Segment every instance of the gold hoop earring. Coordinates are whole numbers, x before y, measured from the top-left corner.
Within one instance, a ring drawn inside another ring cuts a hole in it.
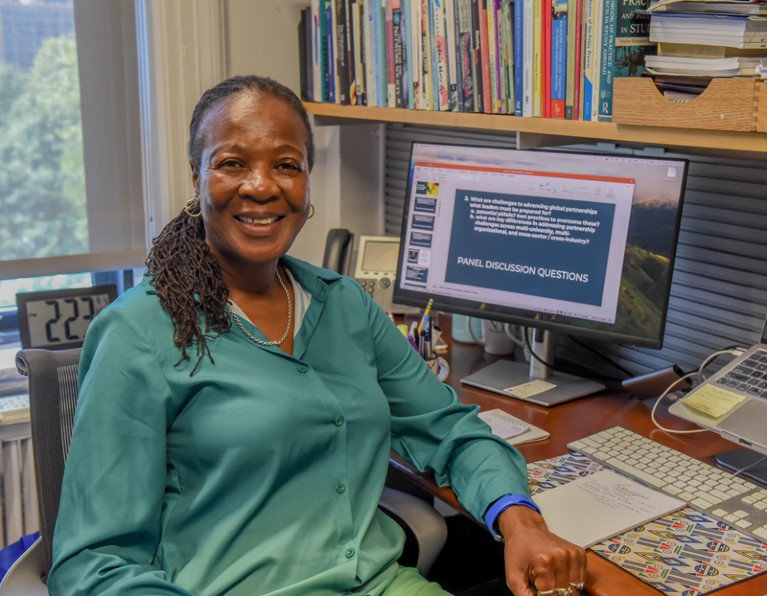
[[[193,197],[188,200],[184,207],[184,211],[188,216],[193,218],[197,218],[201,216],[201,211],[198,205],[196,211],[191,210],[196,206],[196,199],[197,198]]]
[[[309,210],[309,214],[306,219],[310,219],[314,217],[315,213],[315,209],[314,205],[310,203]]]

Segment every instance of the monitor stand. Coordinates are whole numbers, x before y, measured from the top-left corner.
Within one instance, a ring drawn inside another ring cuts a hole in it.
[[[746,448],[742,448],[722,453],[716,456],[716,461],[723,467],[734,472],[745,469],[740,475],[744,476],[763,484],[767,486],[767,456],[752,450]],[[753,465],[761,459],[766,461]]]
[[[461,379],[461,383],[544,406],[552,406],[595,393],[606,389],[603,384],[587,379],[553,370],[542,362],[551,363],[555,355],[555,339],[551,332],[533,328],[532,350],[543,362],[531,357],[531,364],[507,360],[499,360]]]

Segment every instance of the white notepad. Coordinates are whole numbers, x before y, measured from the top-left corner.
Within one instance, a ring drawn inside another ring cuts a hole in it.
[[[584,548],[677,510],[685,506],[685,502],[666,495],[610,470],[604,469],[560,486],[533,495],[534,502],[538,505],[549,528],[554,534]]]
[[[515,445],[547,438],[549,434],[547,431],[532,425],[500,409],[494,409],[478,413],[479,417],[491,427],[491,431],[496,435]]]

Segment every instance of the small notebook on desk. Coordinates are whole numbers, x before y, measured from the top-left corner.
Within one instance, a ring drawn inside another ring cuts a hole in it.
[[[535,494],[532,498],[540,508],[550,530],[555,534],[575,544],[586,548],[596,543],[685,507],[685,502],[644,486],[633,480],[607,469],[603,469],[558,487]]]
[[[509,443],[515,445],[539,440],[547,438],[550,433],[542,429],[532,425],[500,409],[495,409],[479,412],[479,417],[490,426],[493,433],[494,434],[504,439]]]

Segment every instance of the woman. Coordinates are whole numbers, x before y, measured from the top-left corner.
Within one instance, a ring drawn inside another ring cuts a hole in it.
[[[354,281],[285,255],[314,208],[309,201],[309,174],[315,158],[311,128],[301,103],[290,90],[270,79],[253,76],[228,79],[202,95],[190,124],[189,157],[196,196],[154,241],[144,282],[121,296],[90,325],[81,360],[79,405],[65,475],[49,583],[53,594],[410,594],[446,594],[397,561],[404,540],[400,528],[377,508],[392,448],[420,469],[432,469],[439,483],[451,484],[468,511],[480,519],[490,511],[490,523],[506,540],[507,581],[516,594],[532,594],[531,588],[565,593],[585,580],[584,552],[550,534],[528,498],[525,464],[517,450],[492,435],[470,407],[459,404],[452,390],[438,381],[383,312]]]

